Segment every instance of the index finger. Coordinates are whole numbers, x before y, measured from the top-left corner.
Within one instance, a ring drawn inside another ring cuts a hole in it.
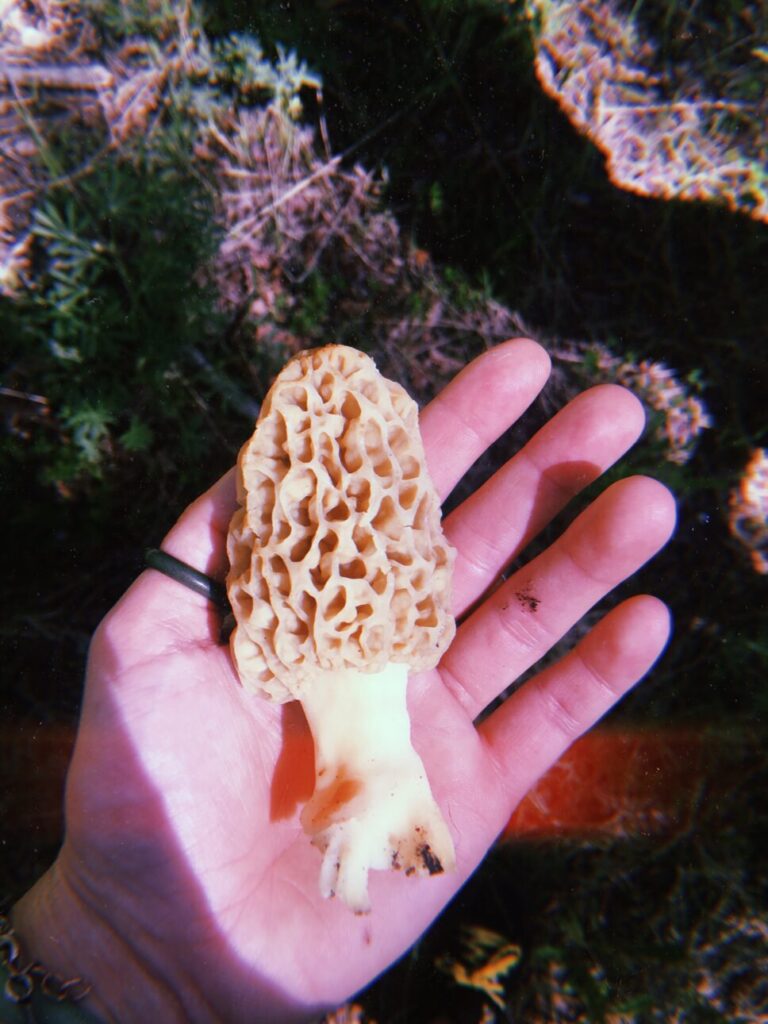
[[[226,553],[226,541],[229,524],[237,506],[236,498],[235,471],[234,466],[185,510],[163,540],[162,549],[177,558],[217,579],[223,579],[228,567]]]
[[[158,653],[177,645],[180,638],[216,643],[219,614],[208,599],[155,569],[147,569],[138,577],[101,624],[102,636],[111,623],[115,623],[120,633],[124,663]],[[230,519],[236,507],[234,467],[188,507],[162,541],[162,550],[194,568],[218,580],[222,580],[227,570],[226,539]]]
[[[551,364],[546,351],[533,340],[517,337],[486,351],[469,363],[420,413],[420,426],[430,474],[441,500],[445,499],[455,485],[470,467],[497,438],[521,416],[539,394],[549,375]]]

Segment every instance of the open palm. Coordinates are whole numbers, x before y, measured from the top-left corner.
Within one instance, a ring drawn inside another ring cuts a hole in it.
[[[500,583],[500,572],[571,497],[622,455],[642,431],[643,415],[637,399],[619,387],[592,388],[559,413],[501,471],[445,520],[446,535],[458,550],[453,589],[459,632],[438,669],[409,679],[413,740],[455,841],[457,870],[424,880],[375,871],[370,877],[371,913],[355,916],[339,901],[322,899],[317,888],[321,855],[302,832],[298,817],[313,785],[311,738],[298,705],[272,705],[240,688],[227,647],[218,643],[218,615],[204,599],[151,569],[142,575],[101,625],[92,643],[84,710],[67,791],[67,837],[55,869],[56,884],[111,936],[118,935],[151,999],[165,1001],[162,1020],[288,1020],[348,998],[407,949],[477,866],[515,806],[539,776],[645,672],[662,650],[668,631],[668,611],[653,597],[635,597],[614,608],[562,661],[541,671],[476,728],[476,716],[522,672],[539,660],[600,598],[652,556],[671,534],[675,509],[667,490],[648,478],[631,478],[610,486],[547,550]],[[517,340],[491,350],[470,365],[422,414],[422,430],[432,479],[444,497],[481,452],[526,409],[546,380],[549,359],[533,341]],[[230,473],[187,510],[163,543],[164,550],[217,577],[226,571],[224,540],[236,499]],[[91,997],[94,1011],[125,1021],[139,1019],[142,995],[124,982],[98,992]]]

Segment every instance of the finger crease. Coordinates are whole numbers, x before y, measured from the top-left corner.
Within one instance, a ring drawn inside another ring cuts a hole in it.
[[[584,656],[575,650],[575,655],[585,671],[601,690],[610,697],[612,704],[623,691],[624,688],[615,686],[609,681],[607,677],[598,671]]]
[[[570,742],[582,732],[581,724],[565,703],[552,688],[545,685],[537,686],[539,696],[544,705],[547,720]]]
[[[478,702],[475,696],[471,694],[459,677],[448,667],[444,664],[440,664],[439,669],[444,685],[453,698],[457,701],[472,719],[477,714],[478,706]]]
[[[483,551],[477,550],[468,551],[464,550],[459,551],[459,560],[465,564],[470,572],[484,578],[491,574],[495,574],[506,560],[501,549],[485,538],[480,538],[481,544],[477,547],[483,547]]]
[[[512,638],[516,645],[527,651],[533,650],[540,646],[543,638],[547,635],[545,630],[537,623],[538,628],[533,628],[533,620],[525,621],[517,614],[513,615],[505,615],[504,613],[509,604],[497,604],[493,606],[499,623],[505,633]]]

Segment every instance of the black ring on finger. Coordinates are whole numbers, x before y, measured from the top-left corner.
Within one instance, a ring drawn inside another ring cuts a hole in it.
[[[221,583],[213,579],[160,549],[148,549],[145,554],[145,560],[147,567],[154,569],[201,595],[210,601],[223,611],[229,611],[230,607],[225,586]]]

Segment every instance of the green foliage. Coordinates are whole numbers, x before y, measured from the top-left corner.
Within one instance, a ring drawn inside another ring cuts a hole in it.
[[[151,477],[153,441],[170,433],[187,458],[199,459],[222,435],[210,429],[208,402],[237,392],[228,379],[228,357],[219,349],[212,364],[203,351],[218,344],[225,326],[206,272],[221,238],[214,211],[214,190],[193,156],[201,126],[230,111],[233,105],[273,104],[279,113],[294,118],[301,114],[300,90],[320,88],[320,81],[293,53],[280,47],[274,62],[266,58],[257,38],[235,32],[211,41],[202,31],[198,6],[162,0],[99,1],[89,9],[107,45],[118,46],[129,38],[158,94],[146,131],[129,132],[119,149],[99,147],[80,123],[25,116],[51,180],[32,211],[34,287],[0,307],[0,326],[7,343],[13,381],[45,395],[54,414],[57,429],[29,443],[11,437],[4,446],[12,459],[33,451],[43,478],[69,487],[89,477],[103,479],[105,462],[118,463],[127,454],[144,462]],[[181,46],[185,58],[163,63]]]
[[[269,98],[292,117],[299,117],[302,109],[299,94],[303,88],[317,90],[321,88],[321,79],[310,71],[304,62],[300,61],[294,53],[278,45],[275,63],[267,59],[258,42],[250,36],[233,33],[223,39],[214,42],[212,75],[215,82],[226,82],[244,97]]]
[[[153,432],[149,426],[135,415],[131,419],[129,427],[119,438],[119,440],[124,449],[129,452],[143,452],[148,450],[152,445],[154,438]]]
[[[212,298],[194,277],[212,253],[215,242],[210,202],[186,169],[146,156],[137,160],[117,158],[100,163],[71,189],[51,191],[34,215],[33,231],[41,267],[35,289],[19,302],[2,306],[3,331],[13,339],[8,355],[32,375],[35,389],[46,396],[59,417],[62,443],[68,450],[68,458],[55,467],[69,483],[83,473],[100,473],[103,457],[121,446],[130,451],[147,450],[152,433],[161,434],[188,421],[189,395],[170,384],[169,374],[193,346],[201,343],[214,324]],[[144,418],[143,433],[136,425],[137,409]]]
[[[103,31],[106,41],[114,42],[139,35],[162,43],[173,35],[181,22],[192,23],[189,27],[199,28],[198,7],[192,3],[181,3],[177,0],[88,0],[88,16]]]
[[[95,468],[100,464],[103,452],[110,435],[109,428],[112,422],[112,417],[108,409],[102,405],[93,405],[86,402],[76,410],[62,409],[62,421],[69,434],[80,461]]]
[[[305,280],[300,303],[290,314],[287,319],[287,326],[298,335],[319,341],[322,337],[334,297],[338,294],[340,281],[331,279],[316,271]]]
[[[245,434],[251,429],[256,402],[281,356],[274,344],[257,352],[224,317],[207,271],[220,241],[212,186],[194,159],[201,122],[238,102],[290,102],[299,83],[311,76],[288,54],[282,58],[283,77],[266,61],[260,71],[249,57],[249,82],[239,81],[200,32],[196,6],[148,2],[124,3],[94,3],[104,46],[119,46],[130,37],[127,60],[138,60],[150,90],[133,101],[136,116],[148,95],[146,130],[127,132],[119,148],[105,144],[100,122],[77,117],[49,117],[44,105],[25,120],[38,151],[33,180],[43,182],[29,215],[30,263],[18,297],[0,299],[0,336],[3,340],[2,384],[14,397],[0,442],[0,471],[6,528],[14,543],[14,602],[0,632],[9,672],[4,698],[18,714],[73,713],[79,699],[83,656],[90,631],[139,569],[143,548],[160,540],[180,509],[230,465]],[[190,59],[163,65],[178,44],[180,32],[193,44]],[[258,72],[267,83],[258,96],[244,97]],[[261,53],[257,40],[242,39],[242,52]],[[57,665],[55,674],[37,664],[44,651],[43,663]],[[207,71],[216,64],[220,76],[211,83]],[[39,586],[41,564],[45,567],[45,587]]]

